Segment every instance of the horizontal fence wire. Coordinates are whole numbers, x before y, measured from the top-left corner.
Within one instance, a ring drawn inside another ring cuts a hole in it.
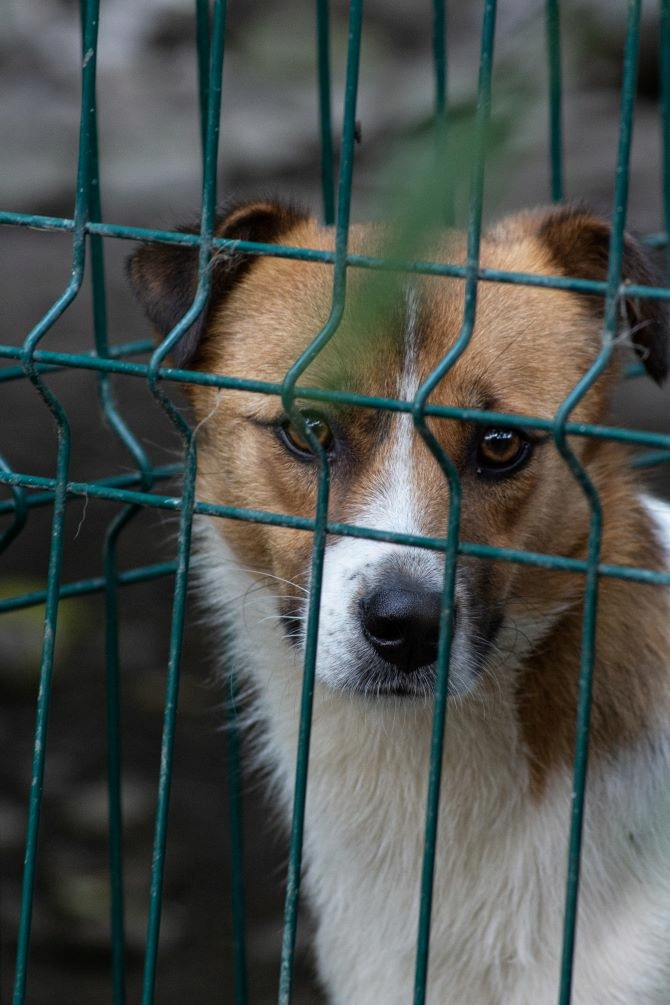
[[[446,556],[417,935],[414,1005],[424,1005],[429,984],[432,889],[438,834],[442,756],[447,716],[448,668],[456,566],[460,556],[519,563],[584,576],[585,593],[573,789],[561,969],[556,975],[558,1005],[570,1005],[576,924],[598,587],[602,576],[670,587],[670,573],[603,563],[600,558],[601,502],[570,446],[569,437],[611,440],[647,449],[640,462],[658,465],[670,461],[670,434],[572,422],[571,413],[609,361],[615,340],[618,306],[623,296],[670,301],[670,287],[622,283],[621,272],[639,43],[640,1],[629,0],[621,95],[621,111],[608,276],[601,282],[568,276],[545,276],[482,268],[479,263],[488,126],[492,99],[496,1],[484,1],[467,229],[467,255],[465,265],[353,254],[348,250],[364,0],[352,0],[349,7],[342,133],[337,150],[333,132],[330,4],[316,0],[315,15],[323,219],[336,227],[334,252],[214,237],[221,94],[227,11],[225,0],[194,0],[202,162],[201,226],[196,234],[118,225],[103,220],[98,161],[96,67],[99,11],[97,0],[81,0],[82,90],[75,208],[72,218],[0,211],[0,225],[67,233],[72,237],[72,277],[65,291],[20,346],[0,345],[0,384],[27,380],[35,389],[35,407],[48,408],[57,432],[56,472],[53,478],[18,472],[0,457],[0,484],[8,494],[0,502],[0,552],[18,540],[34,510],[49,507],[53,515],[46,586],[0,598],[0,614],[44,606],[44,628],[12,1005],[25,1003],[58,606],[61,600],[100,592],[105,602],[107,781],[113,1005],[125,1005],[127,997],[123,846],[119,590],[134,584],[169,576],[174,582],[142,988],[142,1005],[155,1001],[172,771],[193,517],[201,515],[288,527],[313,536],[311,582],[278,991],[279,1005],[291,1003],[298,918],[322,572],[329,534],[434,550]],[[211,503],[195,498],[196,438],[163,388],[183,383],[276,396],[296,424],[304,423],[296,402],[315,401],[408,414],[437,461],[449,488],[449,511],[443,537],[429,537],[362,528],[328,519],[330,471],[327,456],[307,425],[302,431],[319,459],[318,500],[313,519]],[[478,283],[510,284],[599,296],[605,301],[604,339],[598,359],[552,420],[432,404],[430,394],[468,345],[475,325]],[[458,472],[427,425],[428,418],[544,431],[551,435],[588,500],[591,515],[588,554],[584,560],[488,546],[459,538],[461,490]],[[174,368],[168,354],[208,304],[211,255],[225,250],[332,265],[332,307],[326,324],[280,382],[272,383]],[[448,277],[463,280],[464,318],[456,344],[410,402],[301,385],[306,369],[336,333],[345,309],[348,272],[353,269]],[[152,241],[198,250],[198,285],[192,305],[158,349],[147,340],[115,345],[108,338],[104,240]],[[97,380],[100,411],[129,459],[131,473],[90,481],[72,480],[70,420],[55,390],[60,373],[88,372]],[[235,1003],[248,1002],[241,777],[236,682],[231,676],[228,699],[229,807],[231,854]],[[61,582],[67,503],[85,496],[118,507],[102,542],[102,574],[74,582]],[[154,465],[116,402],[113,380],[132,377],[144,381],[183,445],[179,464]],[[564,197],[560,6],[558,0],[546,0],[545,12],[547,55],[549,190],[554,202]],[[146,509],[174,511],[179,520],[176,560],[120,569],[119,548],[136,517]],[[446,2],[432,0],[436,162],[445,164],[450,140]],[[84,352],[57,352],[43,348],[43,339],[81,291],[87,255],[91,281],[93,347]],[[648,244],[667,249],[670,210],[670,0],[661,0],[660,86],[665,230],[649,237]],[[181,480],[178,494],[161,494],[161,482]],[[446,223],[454,218],[450,194],[439,209]]]
[[[480,281],[546,288],[604,297],[608,291],[607,282],[568,276],[550,276],[485,268],[477,269],[476,278]],[[345,258],[346,267],[466,279],[466,266],[451,263],[403,259],[356,254],[347,254]],[[258,256],[284,258],[333,265],[336,259],[336,252],[249,241],[214,238],[210,241],[212,250],[226,250]],[[106,237],[198,248],[202,244],[198,235],[144,228],[90,223],[84,229],[88,234]],[[0,212],[0,225],[30,226],[40,229],[73,230],[70,219],[33,216],[28,217],[12,212]],[[643,285],[625,282],[618,291],[621,296],[670,301],[670,291],[667,286]],[[665,247],[667,243],[667,234],[656,235],[654,245]],[[12,347],[2,346],[0,356],[14,356],[16,352]]]

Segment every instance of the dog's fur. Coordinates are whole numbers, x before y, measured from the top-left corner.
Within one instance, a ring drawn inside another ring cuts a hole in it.
[[[584,576],[522,564],[460,556],[458,564],[428,983],[430,1005],[551,1005],[558,993],[584,594]],[[305,840],[305,884],[317,920],[316,951],[320,977],[334,1005],[403,1005],[411,1001],[443,559],[431,550],[341,536],[327,540],[320,614]],[[670,589],[604,576],[600,579],[587,796],[573,993],[573,1005],[666,1005],[670,998]],[[286,808],[291,807],[312,538],[302,530],[231,520],[210,522],[202,531],[201,577],[213,618],[233,627],[236,654],[251,682],[263,731],[262,759],[270,765]],[[595,359],[601,344],[603,300],[552,289],[480,282],[472,342],[435,389],[432,402],[550,419]],[[577,558],[586,556],[590,505],[549,436],[530,429],[520,439],[468,422],[432,418],[428,427],[459,470],[462,489],[461,540]],[[209,307],[173,353],[178,366],[277,383],[329,317],[333,269],[326,264],[234,253],[215,256]],[[343,323],[301,379],[303,384],[410,400],[456,339],[462,324],[464,283],[458,279],[378,275],[351,269]],[[407,414],[297,400],[328,453],[331,473],[330,520],[440,538],[445,532],[450,492],[444,475]],[[201,444],[199,495],[215,502],[310,517],[314,514],[319,465],[303,430],[289,424],[277,396],[189,386]],[[611,440],[575,436],[569,441],[602,500],[602,562],[664,571],[670,569],[670,506],[640,494],[624,448]],[[558,208],[511,216],[482,237],[481,266],[517,272],[606,279],[609,235],[607,224],[579,209]],[[195,291],[197,255],[183,248],[146,245],[130,260],[130,278],[158,332],[165,336],[189,305]],[[260,202],[236,207],[218,221],[219,236],[332,250],[334,235],[298,210]],[[652,376],[660,383],[667,369],[667,340],[658,304],[642,299],[621,304],[630,340]],[[618,367],[613,363],[575,407],[573,422],[605,422]],[[645,284],[650,276],[642,250],[627,237],[623,264],[624,280]],[[464,262],[464,238],[449,232],[432,240],[428,252],[441,261]],[[352,227],[350,251],[378,254],[388,236],[378,227]]]

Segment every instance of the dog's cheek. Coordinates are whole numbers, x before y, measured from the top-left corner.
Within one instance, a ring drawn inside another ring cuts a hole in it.
[[[309,580],[312,534],[292,529],[240,520],[221,519],[216,521],[216,529],[226,541],[242,566],[253,575],[260,576],[262,581],[278,598],[280,611],[286,616],[299,617],[302,612]]]
[[[302,611],[306,600],[310,574],[313,537],[311,532],[279,527],[271,527],[267,537],[268,550],[277,593],[287,601],[285,606],[293,612]]]
[[[511,478],[498,480],[471,477],[463,482],[464,494],[461,525],[463,538],[474,542],[501,548],[526,548],[535,538],[536,530],[542,523],[537,507],[542,502],[543,473],[544,465],[539,457],[534,471],[526,470]]]
[[[581,487],[569,471],[557,451],[551,446],[543,458],[541,476],[535,478],[524,497],[516,500],[513,518],[504,535],[498,536],[498,542],[506,542],[504,546],[528,552],[574,558],[585,558],[588,538],[589,505]],[[511,617],[516,620],[528,615],[540,628],[544,615],[550,617],[554,611],[573,599],[580,579],[560,571],[550,570],[534,565],[506,562],[498,578]]]
[[[316,473],[307,465],[300,465],[283,456],[271,430],[260,428],[227,413],[223,405],[212,425],[202,427],[199,436],[197,495],[202,502],[240,509],[243,516],[250,511],[309,519],[314,517],[317,480]],[[217,532],[225,539],[243,565],[250,570],[290,579],[304,564],[304,552],[309,550],[312,534],[308,531],[301,532],[251,519],[224,519],[216,520]]]
[[[459,571],[459,586],[464,592],[469,609],[476,622],[476,633],[479,639],[485,639],[495,634],[496,629],[513,588],[514,570],[513,564],[508,562],[474,558],[462,561]]]

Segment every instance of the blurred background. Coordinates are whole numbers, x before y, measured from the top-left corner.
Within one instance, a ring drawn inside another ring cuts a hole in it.
[[[105,760],[104,613],[100,595],[64,601],[59,620],[27,1001],[40,1004],[110,1002]],[[101,189],[104,219],[111,223],[167,229],[198,214],[201,169],[193,2],[185,0],[102,0],[98,68]],[[232,1001],[226,746],[221,731],[223,697],[206,656],[207,633],[191,610],[186,641],[171,802],[157,1003]],[[228,14],[220,153],[219,198],[270,194],[290,197],[321,211],[314,5],[307,0],[231,0]],[[79,125],[80,43],[77,0],[4,0],[0,8],[0,210],[67,217],[72,215]],[[354,173],[353,216],[359,219],[382,216],[412,193],[412,173],[405,170],[429,138],[434,102],[430,0],[366,0],[358,114],[361,130]],[[166,579],[127,587],[122,593],[121,638],[129,1002],[140,998],[172,584]],[[586,0],[562,4],[566,195],[609,214],[613,190],[626,3]],[[486,217],[550,200],[544,5],[505,0],[499,4],[493,107],[494,149],[487,178]],[[0,1001],[10,1000],[33,739],[43,608],[35,607],[0,617]],[[263,1005],[276,997],[286,843],[253,774],[244,789],[250,1001]],[[65,234],[5,226],[0,231],[0,345],[18,346],[66,286],[71,272],[71,241]],[[649,4],[643,25],[630,196],[629,227],[644,234],[662,230],[657,9]],[[94,376],[71,370],[48,378],[73,424],[72,479],[90,480],[132,470],[132,462],[103,420]],[[57,446],[51,415],[28,382],[0,382],[0,454],[16,472],[53,476]],[[475,96],[482,3],[467,0],[448,14],[449,98],[455,120],[468,120]],[[26,528],[0,557],[0,599],[45,587],[51,512],[44,507],[32,509]],[[117,508],[94,498],[69,503],[63,579],[68,582],[102,574],[102,539]],[[178,461],[179,442],[141,379],[113,381],[120,412],[156,464]],[[111,238],[105,244],[110,341],[115,345],[147,337],[147,328],[127,288],[122,267],[132,245]],[[127,569],[174,558],[175,523],[164,511],[146,511],[123,532],[119,564]],[[621,422],[668,432],[670,398],[646,380],[623,385],[617,409]],[[86,284],[76,301],[48,334],[44,347],[73,352],[91,347],[91,300]],[[340,132],[347,30],[347,4],[332,0],[333,131]],[[319,1002],[311,976],[307,933],[300,928],[296,1002]],[[667,467],[649,476],[663,492],[670,488]]]

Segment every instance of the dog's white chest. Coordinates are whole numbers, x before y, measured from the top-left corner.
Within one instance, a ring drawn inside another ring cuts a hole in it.
[[[558,1000],[562,946],[571,781],[567,770],[538,805],[529,801],[513,744],[496,747],[496,787],[482,788],[482,765],[462,731],[455,729],[447,754],[434,887],[427,1003],[431,1005],[551,1005]],[[354,767],[334,792],[332,775],[321,772],[319,740],[316,736],[308,815],[306,884],[319,921],[316,943],[318,968],[334,1005],[406,1004],[412,1000],[417,943],[419,895],[425,809],[425,786],[417,784],[419,763],[428,752],[385,746],[372,773],[370,759],[358,778]],[[612,805],[603,815],[598,809],[588,813],[585,832],[577,957],[574,970],[573,1005],[613,1005],[617,1002],[661,1005],[660,991],[668,976],[656,943],[670,935],[670,883],[661,872],[644,888],[637,883],[636,866],[626,834],[624,807]],[[396,730],[389,726],[385,736],[392,746]],[[453,755],[456,740],[462,744],[462,757]]]
[[[354,1001],[366,1005],[382,1001],[399,1005],[411,1000],[415,966],[428,756],[426,723],[411,722],[412,714],[382,726],[377,715],[368,717],[368,737],[355,749],[366,761],[357,770],[353,755],[336,787],[325,763],[330,759],[317,720],[308,806],[307,884],[319,918],[317,941],[319,967],[336,1005]],[[540,954],[539,932],[548,933],[547,904],[555,903],[564,879],[552,874],[551,866],[557,852],[552,832],[536,842],[548,859],[545,864],[530,853],[529,829],[542,824],[528,819],[519,793],[524,790],[523,767],[518,761],[513,737],[496,751],[500,781],[498,789],[483,792],[467,782],[480,772],[483,750],[473,751],[463,730],[456,729],[449,743],[450,753],[461,744],[463,757],[447,756],[433,902],[429,1002],[465,1005],[498,1005],[503,986],[512,994],[518,975]],[[430,718],[428,708],[416,716]],[[406,742],[414,734],[417,744]]]

